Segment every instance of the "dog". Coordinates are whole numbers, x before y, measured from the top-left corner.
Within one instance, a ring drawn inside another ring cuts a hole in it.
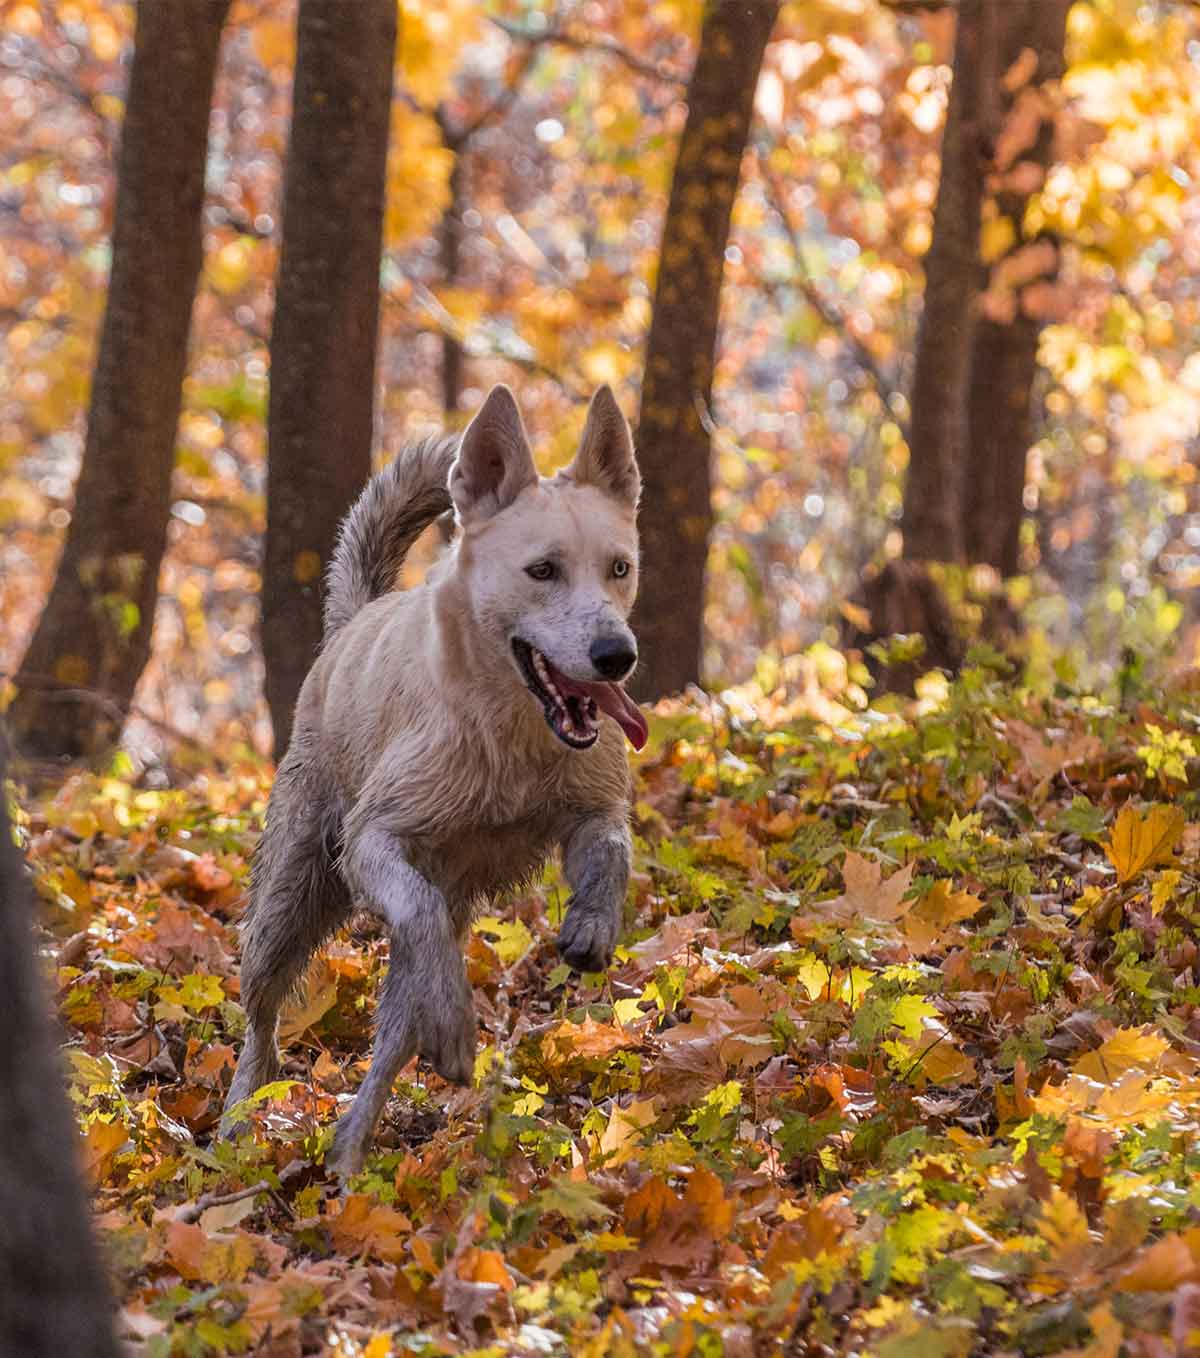
[[[451,1083],[471,1082],[476,1044],[474,1005],[460,947],[477,905],[534,877],[557,845],[571,893],[556,945],[570,966],[590,973],[608,967],[618,938],[630,870],[628,739],[639,750],[648,736],[645,718],[620,685],[637,663],[637,644],[627,622],[637,590],[639,473],[629,426],[607,385],[593,395],[575,459],[553,478],[539,478],[516,401],[506,386],[495,387],[463,434],[413,444],[371,480],[344,520],[328,574],[322,649],[301,689],[290,745],[279,767],[252,872],[240,973],[247,1033],[225,1107],[222,1135],[239,1131],[237,1106],[275,1076],[277,1014],[318,946],[360,906],[380,916],[390,934],[390,962],[380,997],[371,1068],[337,1126],[328,1164],[343,1180],[360,1171],[397,1073],[418,1053]],[[420,531],[452,507],[458,533],[421,587],[395,592],[397,571]]]

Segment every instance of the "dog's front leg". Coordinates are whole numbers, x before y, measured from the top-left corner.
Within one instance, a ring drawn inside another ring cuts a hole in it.
[[[582,972],[601,971],[609,967],[621,928],[623,908],[631,867],[631,841],[627,824],[610,816],[592,816],[575,823],[562,838],[564,873],[573,891],[557,941],[558,951],[571,966]]]
[[[418,1052],[449,1082],[467,1084],[472,1079],[476,1041],[473,998],[447,904],[442,894],[406,861],[401,843],[388,832],[376,829],[355,835],[346,854],[345,873],[357,891],[388,922],[391,936],[389,970],[382,989],[371,1067],[351,1107],[339,1121],[328,1163],[344,1180],[361,1169],[378,1120],[400,1069]]]

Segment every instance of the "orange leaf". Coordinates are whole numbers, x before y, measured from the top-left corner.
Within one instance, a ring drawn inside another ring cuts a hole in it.
[[[1182,835],[1186,824],[1185,812],[1180,808],[1163,805],[1150,806],[1143,816],[1128,801],[1121,811],[1112,829],[1110,840],[1104,846],[1106,854],[1115,868],[1120,884],[1129,881],[1145,868],[1171,862],[1174,848]]]

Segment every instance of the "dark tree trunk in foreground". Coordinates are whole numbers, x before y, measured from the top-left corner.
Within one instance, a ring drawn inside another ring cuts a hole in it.
[[[136,39],[119,158],[111,279],[93,383],[86,442],[72,520],[52,590],[17,677],[18,693],[9,717],[17,747],[44,758],[98,754],[115,742],[149,651],[160,563],[165,549],[172,469],[192,302],[202,258],[201,220],[210,104],[220,36],[229,0],[155,0],[138,6]]]
[[[386,164],[397,22],[396,0],[300,0],[292,122],[286,168],[282,250],[271,349],[268,447],[268,516],[262,601],[262,636],[268,697],[277,756],[287,747],[298,691],[321,643],[322,583],[340,520],[370,474]]]
[[[48,1015],[48,998],[38,975],[32,943],[33,902],[13,839],[4,792],[4,734],[0,731],[0,996],[0,1161],[0,1354],[35,1358],[116,1358],[108,1290],[91,1236],[86,1202],[77,1177],[78,1134],[65,1097]]]
[[[910,403],[910,458],[903,502],[902,525],[904,558],[911,560],[958,561],[963,555],[961,496],[967,425],[967,391],[973,310],[978,291],[980,219],[987,154],[983,136],[981,93],[985,80],[985,0],[962,0],[958,7],[952,83],[942,146],[940,177],[930,245],[924,261],[925,287]]]
[[[450,146],[455,152],[455,161],[449,177],[450,200],[443,214],[439,230],[439,249],[444,283],[450,287],[458,283],[461,266],[462,214],[464,207],[463,164],[457,146]],[[448,327],[442,334],[442,378],[443,408],[447,428],[453,428],[459,411],[464,377],[464,349],[457,333]]]
[[[643,490],[640,520],[642,555],[640,594],[633,621],[642,660],[630,687],[641,698],[654,698],[683,689],[700,678],[705,571],[712,518],[709,434],[706,425],[710,403],[725,251],[762,58],[779,9],[775,0],[711,0],[706,9],[696,61],[687,92],[688,114],[680,143],[660,249],[658,279],[647,349],[637,435]]]
[[[1035,277],[1026,279],[1013,295],[1011,320],[981,315],[975,329],[971,366],[968,420],[968,453],[964,492],[966,559],[993,566],[1003,578],[1020,570],[1019,553],[1027,452],[1034,440],[1032,391],[1037,369],[1037,351],[1042,322],[1028,301],[1031,288],[1053,281],[1058,271],[1058,241],[1047,235],[1028,239],[1021,232],[1030,196],[1041,185],[1052,158],[1054,133],[1052,110],[1038,87],[1062,77],[1068,0],[1011,0],[1000,9],[1003,36],[1001,72],[1011,71],[1018,88],[1005,92],[1002,116],[1010,115],[1016,106],[1040,107],[1041,117],[1026,145],[1004,154],[1005,163],[997,165],[996,207],[1013,226],[1013,247],[991,265],[991,278],[1003,277],[1004,264],[1030,244],[1046,244],[1046,257]],[[1038,63],[1027,76],[1018,75],[1023,52],[1033,53]]]

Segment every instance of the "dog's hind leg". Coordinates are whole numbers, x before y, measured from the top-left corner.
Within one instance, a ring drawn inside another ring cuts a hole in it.
[[[631,864],[631,842],[627,824],[610,816],[591,816],[572,824],[562,838],[564,873],[573,891],[557,941],[558,951],[571,966],[582,972],[601,971],[609,966],[619,936]]]
[[[266,827],[253,866],[250,908],[244,929],[240,983],[242,1004],[247,1016],[247,1033],[226,1103],[220,1129],[221,1136],[236,1135],[245,1124],[231,1110],[278,1074],[276,1032],[279,1010],[300,979],[313,952],[351,914],[353,898],[333,863],[334,837],[328,803],[315,794],[300,770],[289,768],[285,758],[273,790]]]
[[[448,905],[439,891],[407,863],[399,842],[385,831],[374,829],[354,836],[347,857],[347,871],[364,898],[390,925],[390,960],[378,1010],[377,1030],[370,1069],[351,1106],[338,1123],[327,1165],[345,1180],[361,1169],[377,1123],[399,1071],[418,1053],[450,1082],[466,1084],[472,1079],[476,1038],[473,998]]]

